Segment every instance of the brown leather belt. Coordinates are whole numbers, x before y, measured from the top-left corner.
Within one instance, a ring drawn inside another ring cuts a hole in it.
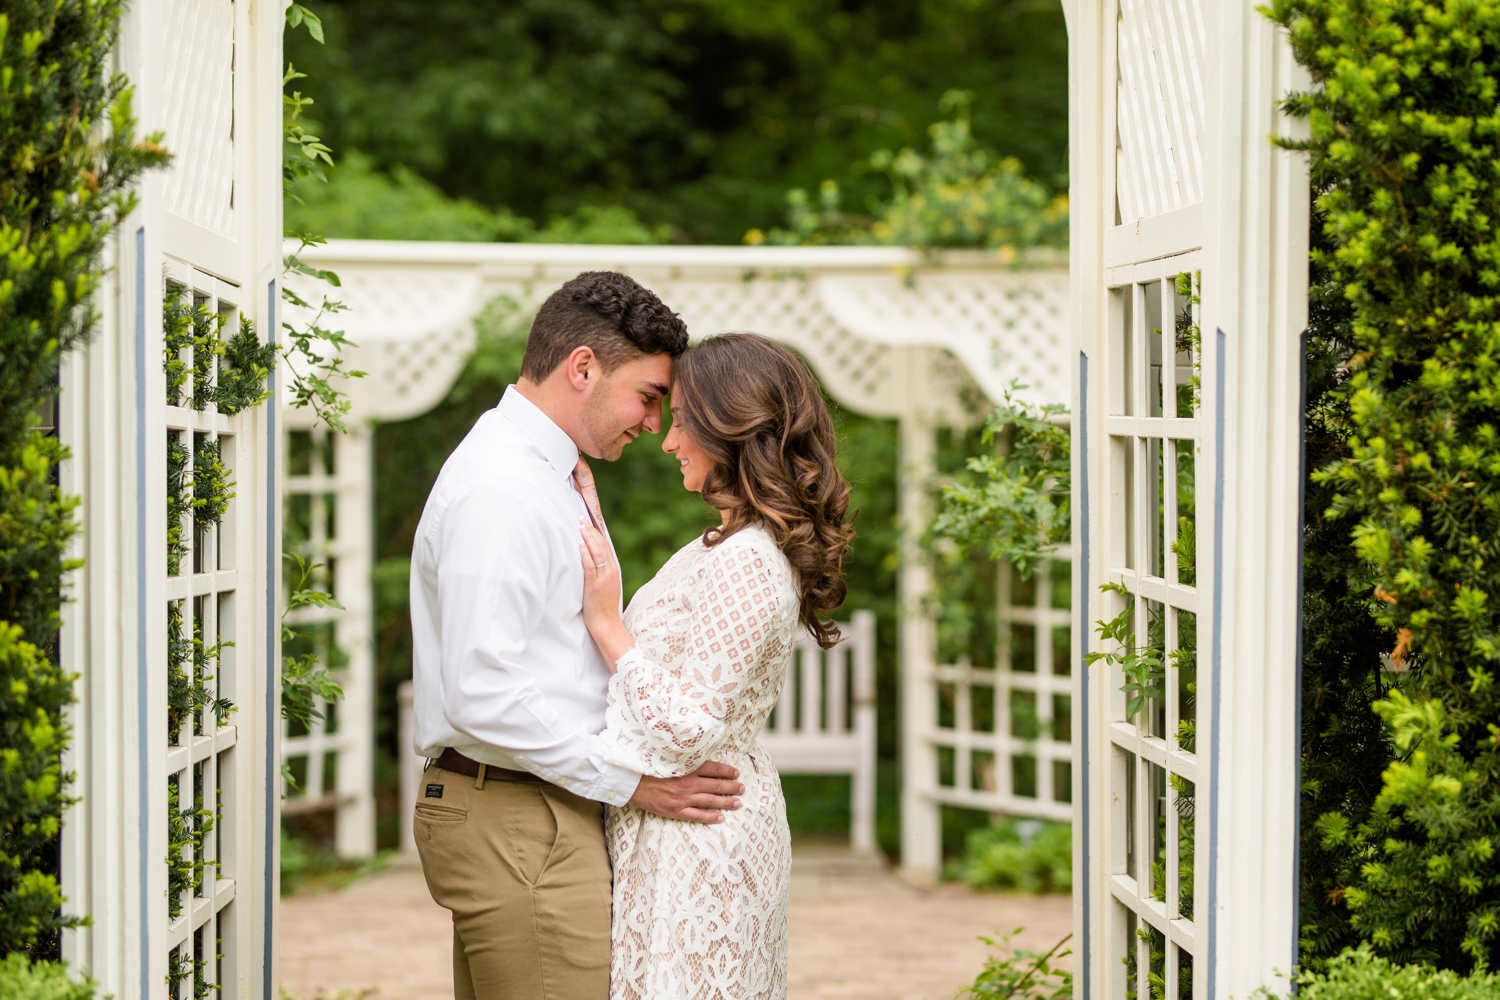
[[[486,765],[469,758],[452,748],[445,748],[442,754],[432,761],[432,765],[451,772],[474,778],[479,778],[481,768],[487,768],[486,780],[517,782],[547,783],[544,779],[528,771],[507,769],[492,765]]]

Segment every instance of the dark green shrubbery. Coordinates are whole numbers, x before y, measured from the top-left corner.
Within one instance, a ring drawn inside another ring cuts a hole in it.
[[[0,963],[0,1000],[92,1000],[95,996],[95,985],[87,980],[80,982],[71,979],[62,964],[50,962],[31,962],[23,954],[12,954]]]
[[[20,0],[5,5],[0,16],[0,329],[0,641],[0,954],[27,949],[50,953],[58,929],[72,922],[60,914],[62,900],[48,859],[68,797],[59,757],[69,738],[62,710],[71,699],[71,680],[54,661],[67,545],[75,532],[74,499],[58,493],[53,476],[65,453],[56,440],[34,429],[39,411],[51,404],[60,354],[88,339],[97,317],[90,303],[101,278],[100,255],[111,229],[135,205],[131,185],[144,169],[166,162],[158,135],[137,143],[126,84],[107,69],[121,8],[118,0]]]
[[[1307,971],[1297,978],[1298,996],[1304,1000],[1500,1000],[1500,979],[1492,974],[1474,973],[1466,977],[1449,970],[1440,971],[1424,965],[1400,965],[1374,953],[1367,943],[1329,959],[1323,971]]]
[[[973,887],[983,889],[1012,889],[1030,893],[1069,893],[1072,888],[1072,836],[1070,823],[1013,819],[970,832],[966,840],[964,855],[944,869],[944,877],[963,881]]]
[[[1290,30],[1294,51],[1319,86],[1289,102],[1309,123],[1312,180],[1324,244],[1313,255],[1314,276],[1342,294],[1347,319],[1344,369],[1332,377],[1323,432],[1332,445],[1314,475],[1312,497],[1327,497],[1313,528],[1353,536],[1353,555],[1337,581],[1333,556],[1321,563],[1322,585],[1365,609],[1357,661],[1346,661],[1342,688],[1329,691],[1354,739],[1311,747],[1309,773],[1341,771],[1339,794],[1315,787],[1318,875],[1328,879],[1310,957],[1325,955],[1353,933],[1392,958],[1454,968],[1487,967],[1500,955],[1500,865],[1492,854],[1500,838],[1500,696],[1495,685],[1500,636],[1500,210],[1500,7],[1498,0],[1276,0],[1271,15]],[[1350,708],[1371,696],[1395,747],[1379,789],[1369,787],[1370,750],[1379,742]],[[1384,652],[1385,673],[1369,658],[1378,648]],[[1335,925],[1346,912],[1349,932]]]

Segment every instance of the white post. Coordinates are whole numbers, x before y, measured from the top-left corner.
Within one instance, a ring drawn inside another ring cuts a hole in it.
[[[854,612],[852,627],[852,652],[854,716],[853,725],[858,747],[856,764],[852,781],[852,819],[851,846],[855,851],[866,852],[875,850],[875,815],[877,768],[876,747],[875,614],[867,609]]]
[[[917,877],[935,877],[941,862],[940,808],[930,792],[937,780],[937,756],[926,734],[937,718],[932,678],[935,665],[934,625],[924,605],[932,586],[931,570],[920,540],[930,514],[928,488],[935,471],[935,426],[922,416],[910,415],[900,421],[899,513],[902,526],[902,562],[898,583],[902,768],[902,866]]]
[[[398,690],[399,716],[398,743],[400,822],[401,835],[399,848],[409,855],[414,854],[416,848],[412,822],[418,787],[423,771],[423,759],[417,756],[414,749],[413,682],[407,681],[401,684]]]
[[[336,436],[337,461],[338,537],[333,549],[338,552],[339,599],[346,609],[335,625],[338,645],[348,653],[344,703],[338,706],[340,726],[348,734],[340,747],[336,785],[338,798],[335,844],[338,855],[345,857],[369,857],[375,853],[375,816],[373,790],[374,700],[372,552],[373,540],[372,432],[367,426],[351,426],[348,433]]]

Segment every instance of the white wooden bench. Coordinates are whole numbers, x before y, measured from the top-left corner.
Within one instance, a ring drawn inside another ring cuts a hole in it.
[[[832,650],[822,650],[809,638],[799,640],[781,697],[760,739],[782,774],[851,774],[851,846],[857,851],[872,851],[875,846],[876,729],[875,688],[875,615],[869,611],[857,611],[843,629],[844,637]],[[400,686],[400,745],[406,749],[401,766],[402,850],[415,850],[410,820],[424,761],[409,750],[415,741],[411,683]]]

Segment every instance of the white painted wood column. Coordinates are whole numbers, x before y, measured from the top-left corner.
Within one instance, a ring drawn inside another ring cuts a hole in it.
[[[900,419],[899,493],[898,508],[901,526],[901,567],[898,579],[900,704],[901,708],[901,795],[902,866],[917,877],[935,877],[941,864],[941,834],[940,807],[931,794],[937,779],[937,755],[926,733],[936,722],[936,693],[932,678],[936,663],[935,624],[926,605],[932,590],[932,570],[921,538],[932,517],[931,484],[936,472],[936,424],[923,413],[914,412]]]

